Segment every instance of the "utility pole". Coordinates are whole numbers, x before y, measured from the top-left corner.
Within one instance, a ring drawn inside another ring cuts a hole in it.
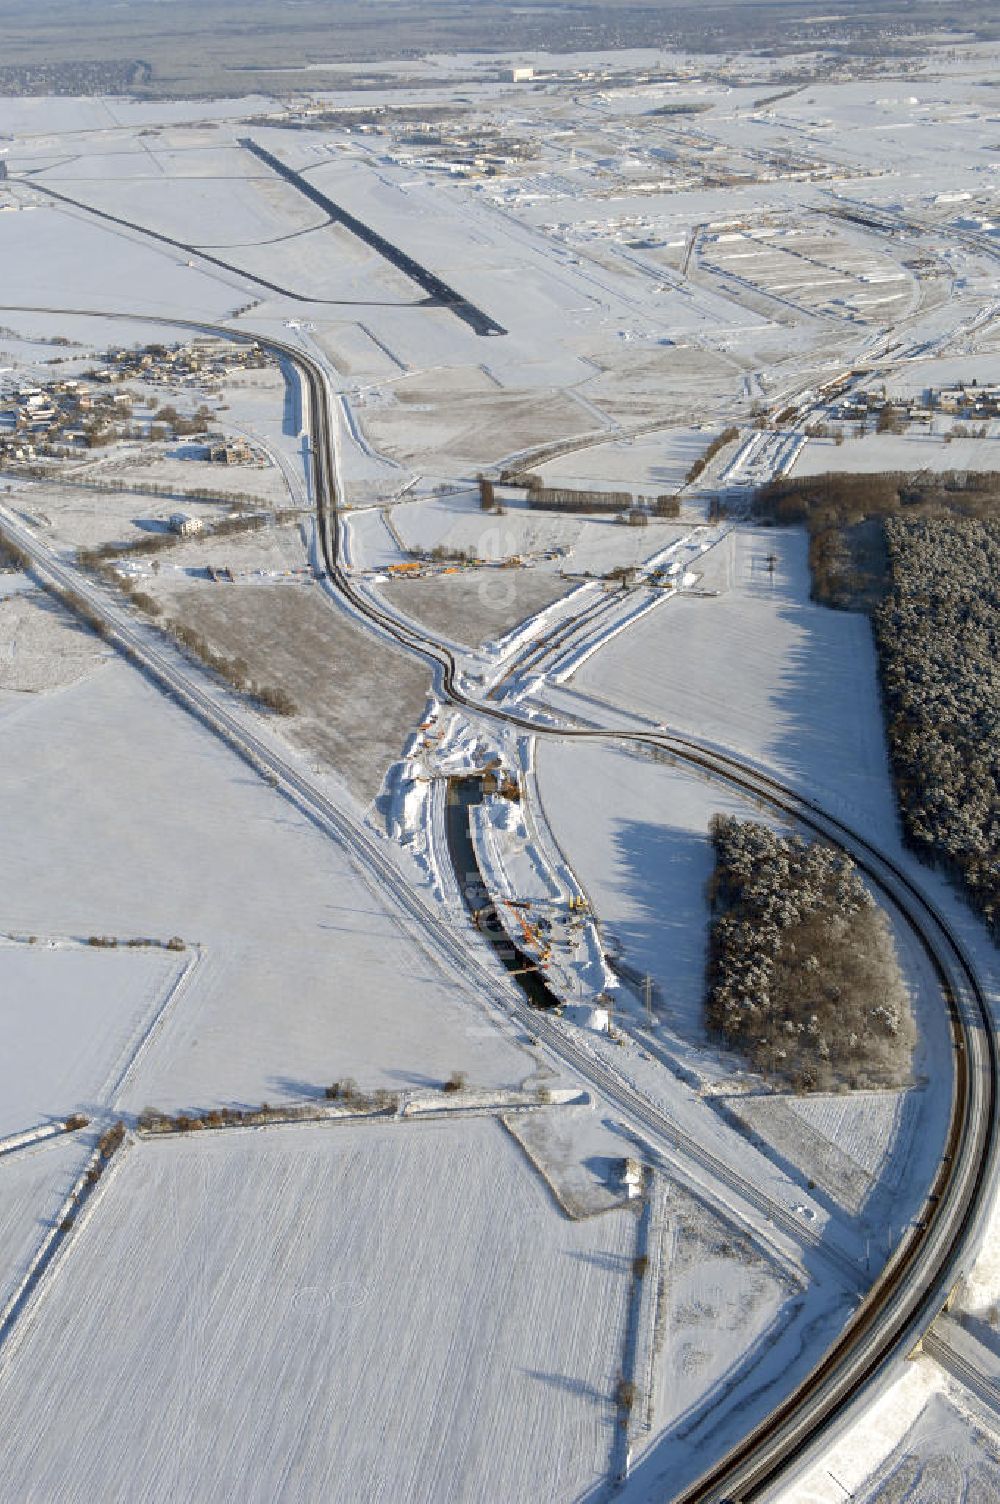
[[[644,978],[644,998],[647,1021],[651,1026],[653,1022],[652,1000],[653,980],[651,974],[647,972]]]

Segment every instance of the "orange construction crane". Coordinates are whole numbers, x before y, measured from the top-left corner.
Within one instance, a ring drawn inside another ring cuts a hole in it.
[[[529,922],[522,910],[531,906],[526,903],[519,904],[515,901],[505,901],[509,907],[514,909],[521,926],[525,943],[530,946],[538,953],[541,964],[546,965],[551,954],[551,946],[542,940],[536,927]]]

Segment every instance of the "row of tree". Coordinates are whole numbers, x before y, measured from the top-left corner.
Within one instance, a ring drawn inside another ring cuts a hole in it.
[[[555,509],[574,511],[622,511],[630,508],[633,502],[632,492],[584,490],[563,486],[544,486],[534,477],[528,477],[527,496],[529,505],[534,508]]]
[[[728,444],[736,440],[739,436],[739,428],[734,426],[726,429],[713,440],[708,445],[702,456],[695,459],[691,465],[685,477],[685,484],[689,485],[694,483],[704,471],[710,460]]]

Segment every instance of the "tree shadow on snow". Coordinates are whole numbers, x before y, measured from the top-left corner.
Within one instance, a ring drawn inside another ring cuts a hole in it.
[[[521,1372],[526,1376],[571,1395],[587,1398],[601,1404],[610,1403],[611,1396],[602,1392],[583,1380],[569,1376],[522,1368]]]
[[[659,985],[662,1017],[674,1031],[693,1042],[704,1044],[703,1003],[709,915],[705,889],[714,864],[708,837],[651,819],[647,821],[626,821],[615,827],[615,862],[630,898],[628,917],[617,916],[612,929],[622,945],[622,961],[641,977],[648,971]]]
[[[624,1253],[616,1253],[602,1250],[586,1251],[577,1250],[568,1252],[568,1257],[574,1261],[588,1264],[605,1272],[617,1275],[630,1275],[632,1268],[632,1255]]]
[[[868,618],[861,612],[836,610],[811,602],[806,539],[803,529],[758,531],[747,551],[748,569],[741,578],[740,593],[776,617],[785,646],[777,685],[769,700],[773,731],[766,759],[800,789],[816,796],[856,823],[875,817],[891,829],[896,821],[878,687],[876,655]],[[747,631],[745,652],[768,651],[766,635],[757,648],[753,629]]]

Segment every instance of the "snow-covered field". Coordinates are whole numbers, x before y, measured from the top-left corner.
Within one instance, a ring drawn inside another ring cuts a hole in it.
[[[915,427],[913,431],[897,435],[870,433],[860,438],[851,436],[838,446],[831,440],[809,440],[795,463],[793,473],[796,477],[833,472],[870,473],[900,471],[992,471],[1000,469],[1000,430],[985,438],[959,436],[942,443],[940,422],[937,433],[930,434]],[[951,421],[944,428],[946,432],[952,426]]]
[[[440,545],[452,549],[470,549],[482,558],[501,559],[516,554],[535,554],[551,549],[571,546],[584,524],[581,519],[567,515],[533,511],[524,506],[506,503],[507,515],[498,517],[482,513],[476,493],[471,492],[401,505],[393,509],[392,519],[406,546],[411,549],[430,550]]]
[[[60,688],[91,672],[106,657],[106,651],[93,634],[80,628],[43,593],[27,588],[0,594],[0,717],[13,711],[17,702],[15,696]]]
[[[576,514],[532,509],[520,501],[505,497],[505,515],[484,514],[473,492],[400,505],[392,509],[392,522],[407,548],[428,551],[440,546],[452,551],[466,550],[486,560],[502,560],[515,556],[533,558],[554,550],[559,556],[544,567],[572,575],[587,574],[601,575],[619,566],[632,566],[653,556],[690,530],[678,521],[653,520],[644,528],[624,527],[615,514]],[[386,556],[382,532],[371,522],[366,522],[359,536],[360,559],[372,568]],[[351,519],[352,534],[360,520]]]
[[[299,577],[292,579],[244,579],[235,592],[226,584],[206,583],[171,589],[172,615],[196,631],[228,659],[246,662],[254,682],[283,688],[296,709],[282,721],[282,732],[317,765],[332,771],[365,804],[378,792],[386,767],[398,757],[413,727],[420,722],[430,689],[430,676],[422,663],[385,645],[378,656],[367,654],[365,637],[316,584]],[[240,558],[221,542],[214,559],[229,566]]]
[[[209,526],[231,513],[232,505],[221,498],[190,500],[183,497],[183,485],[198,486],[201,482],[188,472],[178,487],[180,494],[158,498],[134,493],[100,489],[101,473],[87,477],[93,487],[51,486],[41,482],[22,498],[31,503],[31,514],[48,524],[52,538],[76,547],[91,548],[110,543],[131,545],[166,527],[169,517],[177,512],[180,505]],[[108,481],[170,484],[169,479],[159,473],[159,467],[150,466],[146,474],[132,475],[111,471]]]
[[[427,401],[393,402],[362,413],[364,432],[376,448],[397,461],[431,473],[467,472],[484,463],[491,463],[535,445],[587,431],[593,427],[593,416],[556,390],[549,393],[498,391],[495,386],[484,391],[426,393]]]
[[[419,579],[397,579],[379,587],[379,596],[397,611],[453,641],[474,646],[507,633],[521,623],[529,621],[573,587],[554,573],[536,568],[480,571]]]
[[[53,1117],[107,1110],[112,1104],[123,1075],[155,1021],[170,1004],[183,974],[192,964],[194,956],[155,948],[96,948],[83,942],[51,940],[43,934],[36,943],[0,943],[0,1014],[6,1045],[0,1070],[0,1134],[12,1133]]]
[[[722,1409],[726,1378],[734,1376],[747,1353],[782,1316],[783,1310],[796,1291],[755,1251],[676,1186],[667,1187],[663,1301],[658,1338],[655,1411],[657,1427],[677,1429],[683,1436],[686,1422],[692,1426],[708,1396]]]
[[[6,840],[0,895],[5,930],[20,934],[181,936],[204,952],[181,1006],[171,1010],[128,1084],[122,1104],[135,1111],[148,1104],[179,1107],[302,1097],[347,1074],[368,1086],[445,1080],[453,1069],[466,1069],[473,1084],[517,1083],[533,1069],[527,1055],[495,1027],[457,977],[444,975],[355,872],[346,853],[320,834],[208,733],[174,708],[130,667],[117,663],[55,696],[33,697],[0,721],[0,811]],[[48,1029],[35,1009],[21,1023],[34,1039],[31,1070],[16,1084],[45,1110],[61,1111],[72,1105],[50,1097]],[[131,956],[113,955],[94,962],[110,979],[125,975]]]
[[[738,1096],[729,1101],[728,1109],[788,1161],[801,1167],[834,1201],[855,1214],[865,1206],[884,1177],[895,1190],[913,1150],[913,1138],[921,1116],[919,1095],[915,1092],[870,1092],[828,1097]]]
[[[92,1151],[89,1135],[74,1134],[60,1136],[0,1157],[0,1291],[0,1309],[4,1308],[29,1270],[33,1261],[62,1212],[64,1202],[71,1187],[83,1170]]]
[[[272,1129],[148,1143],[129,1149],[96,1214],[75,1233],[58,1277],[0,1372],[0,1417],[5,1437],[5,1489],[12,1497],[189,1499],[478,1500],[576,1499],[603,1482],[615,1436],[614,1388],[620,1364],[637,1220],[627,1211],[574,1223],[558,1213],[544,1185],[497,1123],[479,1120],[460,1124]],[[39,1449],[39,1411],[48,1417]]]
[[[860,824],[875,821],[878,829],[894,826],[893,802],[882,730],[874,650],[866,617],[834,611],[810,603],[805,535],[797,531],[739,528],[703,558],[701,586],[712,598],[682,596],[644,618],[635,629],[592,657],[572,681],[573,686],[680,731],[737,750],[821,798],[827,806]]]
[[[545,485],[576,487],[584,489],[624,489],[646,495],[673,493],[683,485],[689,468],[703,453],[718,431],[677,425],[655,435],[619,439],[610,433],[607,442],[584,452],[573,453],[534,467]]]
[[[703,1003],[709,915],[705,889],[714,864],[707,828],[715,812],[748,815],[748,804],[691,773],[605,744],[557,742],[542,738],[536,751],[540,808],[601,921],[607,944],[620,947],[621,957],[634,972],[654,978],[658,1013],[676,1033],[695,1043],[704,1040]],[[603,794],[613,789],[613,800]]]
[[[825,1455],[778,1494],[780,1504],[834,1504],[847,1495],[868,1504],[885,1504],[885,1500],[899,1500],[901,1504],[951,1504],[959,1499],[992,1504],[1000,1497],[1000,1447],[992,1421],[982,1409],[971,1413],[961,1389],[924,1356],[907,1364],[898,1381],[839,1437]]]

